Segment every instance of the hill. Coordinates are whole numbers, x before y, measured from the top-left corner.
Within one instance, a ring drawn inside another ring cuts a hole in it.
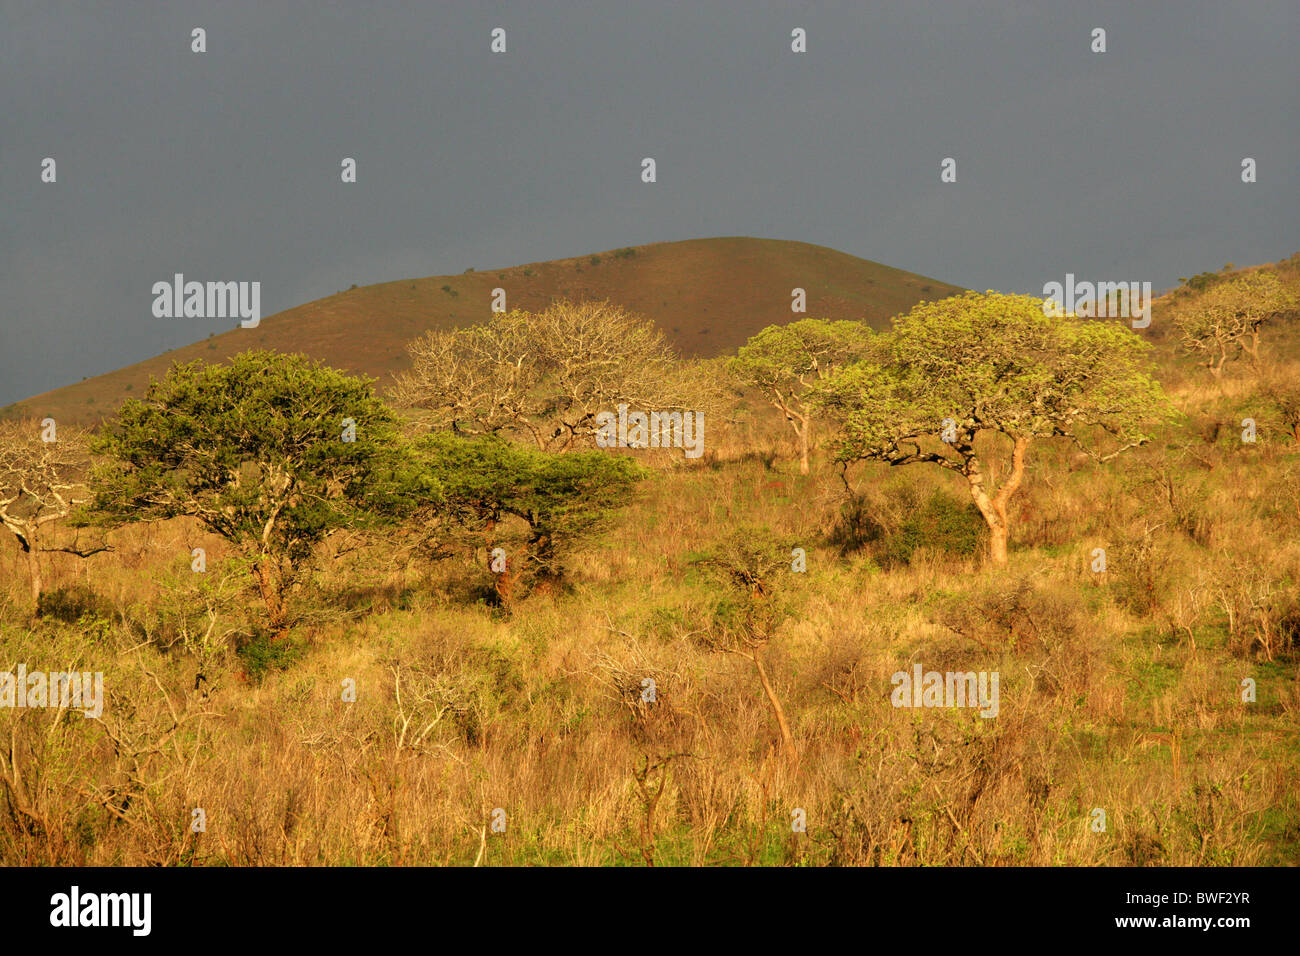
[[[807,316],[841,319],[862,318],[879,327],[920,300],[942,298],[961,291],[959,287],[805,242],[731,237],[666,242],[507,268],[403,280],[350,289],[264,318],[256,329],[233,329],[122,369],[51,391],[0,409],[0,417],[51,416],[61,422],[92,422],[114,411],[128,396],[141,394],[152,377],[161,377],[174,362],[221,361],[250,347],[301,352],[337,368],[378,378],[382,388],[394,373],[407,367],[405,344],[427,330],[476,323],[489,317],[493,288],[505,288],[509,308],[542,309],[556,298],[607,299],[656,321],[684,356],[707,357],[732,351],[762,327],[798,318],[790,310],[792,288],[807,290]]]

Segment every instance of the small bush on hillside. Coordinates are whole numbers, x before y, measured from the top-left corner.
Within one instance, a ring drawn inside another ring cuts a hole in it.
[[[966,557],[972,556],[979,550],[984,524],[983,520],[972,503],[963,503],[940,491],[935,491],[920,509],[912,512],[893,535],[886,539],[882,558],[885,564],[910,564],[919,549],[926,548],[948,554]]]
[[[1183,284],[1176,290],[1176,294],[1185,295],[1194,292],[1203,292],[1229,277],[1223,274],[1212,272],[1203,272],[1190,277],[1180,277],[1179,281]]]
[[[979,552],[985,532],[983,520],[971,502],[963,502],[940,490],[923,499],[920,491],[910,484],[900,484],[889,489],[879,500],[871,501],[864,497],[854,497],[842,507],[839,520],[830,533],[829,542],[845,555],[870,547],[873,556],[885,567],[910,565],[921,548],[954,556],[969,557]]]
[[[245,641],[237,648],[237,654],[243,665],[245,673],[250,681],[255,684],[260,684],[267,674],[273,671],[283,671],[289,669],[304,653],[302,646],[291,640],[274,640],[272,635],[264,633],[256,637]]]
[[[37,617],[50,618],[68,623],[75,623],[87,616],[111,619],[113,615],[113,609],[107,600],[87,585],[76,584],[42,592],[37,604]]]
[[[996,586],[974,594],[964,594],[943,604],[938,613],[939,622],[951,630],[987,648],[1037,646],[1050,652],[1074,641],[1087,616],[1075,592],[1061,593],[1036,587],[1030,580],[1021,580],[1009,585]]]

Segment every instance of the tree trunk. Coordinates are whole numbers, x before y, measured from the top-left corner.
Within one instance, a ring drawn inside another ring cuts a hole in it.
[[[492,572],[494,577],[494,588],[501,606],[508,609],[513,607],[515,597],[517,572],[516,563],[520,556],[507,554],[504,560],[505,569],[500,572]],[[492,554],[489,550],[489,570],[491,571]]]
[[[272,562],[269,556],[263,555],[254,569],[260,593],[267,611],[273,641],[283,638],[289,631],[285,619],[285,610],[280,579],[272,567]]]
[[[806,410],[802,413],[795,410],[779,393],[773,403],[783,414],[794,432],[799,443],[800,457],[800,474],[806,474],[810,473],[809,460],[809,445],[811,421],[811,416]]]
[[[43,584],[39,560],[39,552],[34,537],[29,539],[25,542],[26,548],[31,592],[34,606],[39,606],[39,601],[43,588]]]
[[[1005,566],[1008,562],[1007,542],[1008,538],[1008,530],[1004,524],[990,525],[990,559],[995,566]]]
[[[756,667],[763,688],[773,711],[781,733],[785,752],[792,766],[797,763],[798,755],[790,729],[783,709],[762,663],[760,649],[757,645],[751,648],[753,661]]]
[[[1008,564],[1008,552],[1009,522],[1007,512],[1008,503],[1023,481],[1027,449],[1030,441],[1029,437],[1014,437],[1011,474],[992,498],[984,490],[984,479],[976,458],[972,455],[967,461],[965,472],[973,499],[985,520],[990,532],[989,557],[992,564],[998,567]]]
[[[1241,343],[1243,349],[1249,357],[1252,367],[1258,369],[1259,363],[1259,342],[1260,334],[1257,330],[1251,332],[1248,339],[1243,339]]]

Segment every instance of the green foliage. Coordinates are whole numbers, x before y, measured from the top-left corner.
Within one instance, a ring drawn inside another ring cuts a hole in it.
[[[1202,292],[1214,285],[1224,281],[1227,277],[1219,273],[1206,271],[1190,277],[1180,277],[1181,286],[1178,292]]]
[[[1126,446],[1150,440],[1146,427],[1172,416],[1172,407],[1148,369],[1150,346],[1126,327],[1108,321],[1045,317],[1041,301],[1028,296],[970,292],[933,303],[923,303],[895,321],[892,333],[879,337],[872,356],[833,374],[816,389],[815,403],[842,413],[845,423],[836,448],[840,460],[873,459],[899,464],[927,460],[960,470],[961,451],[969,449],[977,432],[994,431],[1017,439],[1065,436],[1081,442],[1085,431],[1105,432]],[[954,420],[957,439],[946,447],[937,441],[945,418]],[[925,451],[923,441],[935,439]]]
[[[787,601],[776,599],[792,570],[792,550],[799,545],[794,538],[776,533],[766,526],[742,525],[735,528],[712,548],[690,556],[689,562],[725,585],[728,591],[715,605],[711,630],[721,637],[713,640],[720,645],[740,644],[752,646],[765,643],[782,621],[793,612]]]
[[[304,655],[304,647],[291,641],[276,641],[269,635],[263,634],[241,643],[237,651],[237,655],[249,680],[254,684],[260,684],[269,672],[287,670]]]
[[[970,501],[962,502],[937,489],[920,508],[909,513],[895,532],[886,536],[882,553],[882,562],[887,565],[910,564],[918,549],[925,548],[961,556],[972,556],[979,550],[986,526],[983,519]]]
[[[105,520],[134,521],[188,515],[235,544],[294,558],[303,557],[316,542],[335,529],[378,523],[399,515],[407,506],[400,492],[415,479],[397,450],[396,422],[389,410],[373,396],[370,381],[349,376],[301,357],[269,352],[245,352],[222,366],[193,363],[174,366],[162,382],[153,381],[144,400],[129,400],[94,443],[93,450],[111,461],[95,471],[93,512]],[[344,419],[355,422],[355,441],[344,441]]]
[[[725,582],[740,594],[770,593],[777,589],[779,579],[791,570],[792,552],[799,542],[792,536],[776,533],[766,525],[743,524],[734,528],[710,549],[688,554],[688,564],[699,567]]]
[[[900,481],[886,488],[883,494],[871,496],[853,495],[842,507],[839,519],[829,536],[829,543],[838,547],[843,555],[867,548],[883,567],[909,565],[920,548],[966,558],[979,550],[986,533],[985,521],[969,499],[960,500],[937,488],[924,498],[916,483]]]
[[[802,399],[817,381],[825,378],[838,368],[863,357],[873,340],[873,330],[863,322],[816,319],[809,318],[784,325],[769,326],[751,337],[728,364],[728,369],[743,383],[761,388],[775,396],[780,392],[790,399]]]
[[[1202,354],[1206,365],[1217,377],[1228,360],[1247,353],[1253,361],[1258,361],[1260,328],[1267,322],[1294,310],[1298,301],[1296,294],[1284,284],[1277,272],[1269,269],[1230,276],[1224,276],[1192,303],[1182,307],[1174,313],[1174,323],[1181,335],[1184,348],[1189,352]]]
[[[728,371],[740,383],[759,388],[790,424],[800,442],[801,470],[807,474],[813,412],[812,401],[817,387],[838,369],[865,356],[871,350],[873,335],[872,329],[863,322],[804,319],[790,324],[769,326],[752,337],[727,364]]]
[[[90,587],[82,584],[74,584],[43,591],[38,600],[36,613],[37,617],[54,619],[67,623],[76,623],[84,618],[94,618],[111,619],[114,612],[109,602]]]
[[[520,518],[526,527],[530,559],[545,573],[560,574],[559,553],[562,546],[596,530],[627,502],[631,487],[650,472],[628,457],[596,451],[555,454],[514,444],[495,436],[466,437],[447,432],[435,432],[416,441],[411,449],[423,479],[438,489],[432,498],[445,513],[467,528],[499,531],[497,524],[509,517]]]

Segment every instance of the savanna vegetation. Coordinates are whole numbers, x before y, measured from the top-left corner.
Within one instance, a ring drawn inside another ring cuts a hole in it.
[[[296,356],[249,351],[218,365],[178,364],[90,435],[61,427],[49,443],[39,419],[6,424],[0,439],[0,641],[7,669],[102,671],[106,698],[99,720],[60,707],[0,708],[0,860],[8,864],[1284,865],[1300,862],[1300,396],[1300,332],[1294,302],[1300,261],[1225,273],[1157,301],[1148,335],[1109,320],[1047,319],[1034,298],[972,293],[919,304],[884,329],[813,319],[761,330],[731,357],[683,362],[646,322],[601,303],[564,303],[413,341],[411,372],[391,390]],[[622,403],[648,410],[705,410],[706,453],[593,447],[594,415]],[[968,707],[894,707],[892,675],[919,664],[929,671],[999,673],[1001,703],[995,718]],[[1208,365],[1202,341],[1230,343]]]

